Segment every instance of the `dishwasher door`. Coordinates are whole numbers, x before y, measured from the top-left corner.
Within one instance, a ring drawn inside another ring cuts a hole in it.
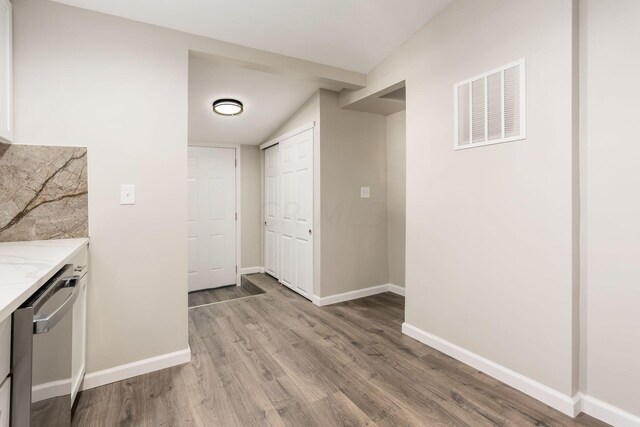
[[[73,305],[78,296],[78,277],[73,275],[73,265],[67,265],[56,274],[13,314],[13,320],[11,425],[16,427],[67,426],[71,425],[72,357],[72,311]]]

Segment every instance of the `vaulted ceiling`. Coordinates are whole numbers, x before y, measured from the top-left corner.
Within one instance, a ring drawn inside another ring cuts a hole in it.
[[[56,0],[58,2],[212,38],[224,41],[364,73],[368,72],[405,41],[452,0],[199,0]]]

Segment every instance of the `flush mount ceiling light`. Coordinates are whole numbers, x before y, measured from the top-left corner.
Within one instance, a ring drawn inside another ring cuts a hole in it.
[[[213,102],[213,111],[219,115],[228,116],[233,116],[241,114],[243,111],[243,105],[240,101],[233,99],[219,99]]]

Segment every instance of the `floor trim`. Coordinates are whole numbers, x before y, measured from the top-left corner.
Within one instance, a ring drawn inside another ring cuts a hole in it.
[[[586,395],[581,395],[580,410],[585,413],[591,416],[614,426],[621,427],[636,427],[640,426],[640,417],[630,413],[593,397]]]
[[[571,397],[501,365],[418,328],[404,321],[401,332],[411,337],[491,376],[571,417],[575,417],[579,412],[580,396]]]
[[[328,296],[326,297],[321,297],[314,295],[312,299],[313,303],[319,306],[325,306],[339,303],[351,300],[363,298],[385,292],[392,292],[402,296],[405,296],[404,288],[393,284],[384,284],[357,290]]]
[[[71,379],[67,379],[63,380],[59,380],[53,381],[46,383],[33,386],[32,391],[32,402],[37,402],[48,399],[56,397],[63,396],[69,393],[71,385]]]
[[[194,306],[188,307],[188,310],[205,307],[218,304],[224,303],[228,303],[255,297],[261,296],[266,294],[266,292],[262,292],[262,293],[250,295],[245,296],[231,299],[202,304]]]
[[[239,273],[240,275],[251,274],[260,273],[264,273],[264,267],[244,267],[246,268],[241,268],[239,269]]]
[[[107,369],[86,374],[81,387],[82,391],[133,377],[178,365],[191,362],[191,351],[189,347],[188,348],[174,352],[161,355],[122,365]]]
[[[389,283],[387,286],[388,286],[388,291],[404,297],[405,295],[405,288],[394,284]]]

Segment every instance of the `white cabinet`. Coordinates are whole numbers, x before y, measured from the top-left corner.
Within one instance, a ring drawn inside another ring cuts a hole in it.
[[[85,246],[72,260],[74,267],[74,274],[79,276],[80,280],[77,285],[79,288],[79,294],[77,299],[74,304],[72,316],[72,341],[71,364],[71,402],[74,402],[85,374],[86,366],[86,341],[87,319],[87,299],[88,277],[88,248]]]
[[[12,54],[12,6],[10,0],[0,0],[0,139],[10,142],[13,138],[13,90],[12,75],[13,71]]]
[[[85,274],[79,283],[80,289],[80,293],[74,305],[73,312],[72,352],[72,389],[71,402],[74,402],[85,373],[86,367],[86,340],[87,300],[87,289],[88,275]]]
[[[8,374],[9,375],[10,368],[11,348],[11,317],[9,317],[0,323],[0,384]]]
[[[0,427],[9,427],[10,399],[10,382],[11,380],[8,376],[10,367],[11,335],[11,317],[9,317],[0,323]]]

